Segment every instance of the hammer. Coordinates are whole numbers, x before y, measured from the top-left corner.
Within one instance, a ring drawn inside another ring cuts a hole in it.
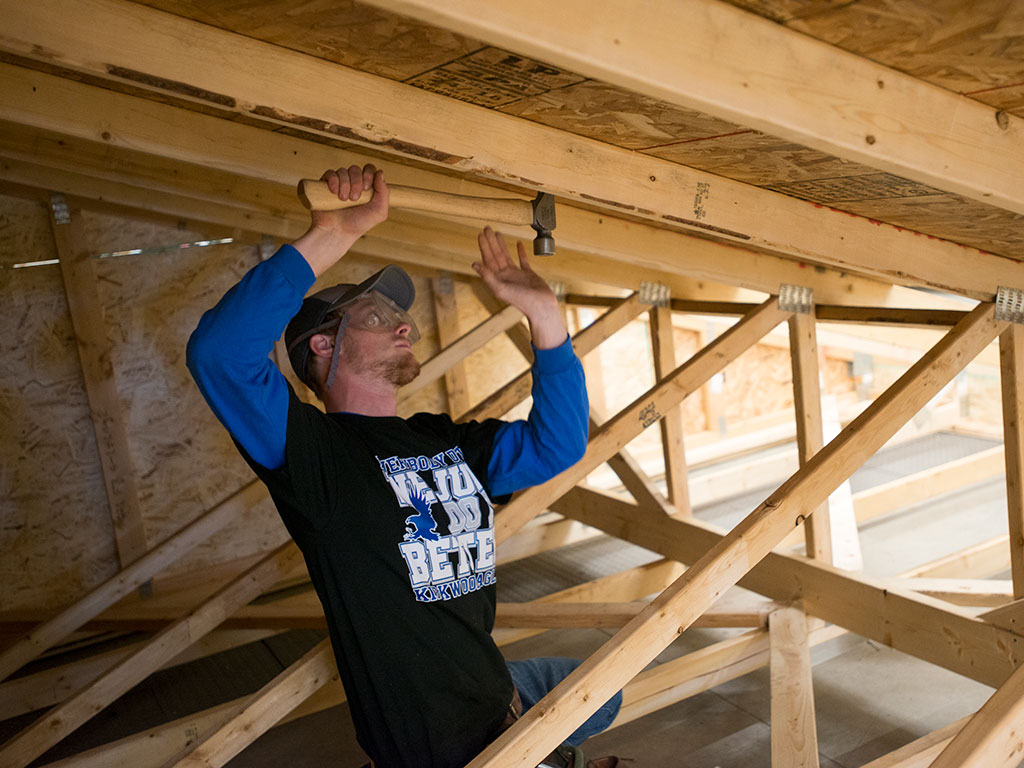
[[[552,231],[556,225],[554,197],[540,191],[532,201],[509,198],[483,198],[445,193],[408,186],[389,185],[391,207],[435,213],[481,219],[513,225],[529,225],[537,232],[532,248],[535,255],[554,255],[555,247]],[[298,184],[298,195],[305,208],[312,210],[336,210],[366,203],[372,199],[373,190],[365,190],[359,201],[342,201],[332,194],[324,181],[303,179]]]

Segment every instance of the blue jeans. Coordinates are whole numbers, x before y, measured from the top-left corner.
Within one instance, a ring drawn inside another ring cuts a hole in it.
[[[509,672],[522,700],[524,712],[532,707],[582,663],[580,660],[560,657],[545,657],[506,662]],[[576,747],[586,739],[603,731],[610,725],[618,713],[622,700],[622,693],[618,692],[564,741]]]

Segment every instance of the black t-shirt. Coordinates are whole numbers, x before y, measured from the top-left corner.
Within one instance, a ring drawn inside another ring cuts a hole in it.
[[[493,507],[487,491],[487,466],[498,420],[455,424],[448,416],[422,413],[407,419],[339,413],[326,414],[290,395],[284,469],[270,470],[247,458],[257,475],[265,482],[290,533],[304,554],[311,580],[321,600],[360,745],[380,768],[461,768],[484,748],[504,719],[514,689],[501,655],[490,636],[495,614]]]

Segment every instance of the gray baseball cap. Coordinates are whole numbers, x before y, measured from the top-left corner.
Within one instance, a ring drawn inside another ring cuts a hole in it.
[[[415,288],[412,280],[402,268],[395,265],[389,265],[358,284],[337,284],[305,298],[299,311],[288,324],[285,333],[285,342],[292,367],[298,377],[308,385],[312,384],[307,378],[307,364],[311,353],[307,341],[311,336],[322,331],[327,316],[331,311],[351,302],[370,291],[377,291],[407,312],[415,301]]]

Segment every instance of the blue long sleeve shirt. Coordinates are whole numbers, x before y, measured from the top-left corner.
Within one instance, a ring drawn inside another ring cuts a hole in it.
[[[272,470],[284,466],[289,394],[287,381],[268,356],[316,278],[307,262],[295,248],[285,244],[274,256],[250,270],[212,309],[206,312],[189,340],[186,359],[190,371],[209,406],[239,445],[258,463]],[[527,419],[502,423],[495,435],[488,471],[492,494],[501,496],[545,481],[579,460],[586,448],[589,408],[582,367],[568,340],[550,350],[536,350],[533,368],[533,406]]]

